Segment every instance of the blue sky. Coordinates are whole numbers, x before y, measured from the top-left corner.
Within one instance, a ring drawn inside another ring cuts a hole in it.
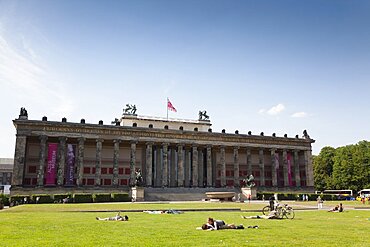
[[[45,115],[50,120],[59,121],[64,117],[75,123],[84,117],[90,124],[102,120],[107,124],[122,114],[122,109],[128,103],[137,105],[139,115],[166,117],[166,97],[170,99],[178,111],[168,113],[171,118],[196,119],[200,110],[207,110],[215,131],[219,133],[223,129],[231,133],[238,129],[240,133],[261,133],[294,136],[306,129],[311,137],[317,141],[313,145],[313,153],[317,155],[323,146],[337,147],[370,139],[370,96],[370,1],[329,0],[315,1],[205,1],[142,1],[34,1],[0,0],[0,157],[14,157],[15,129],[11,121],[18,117],[20,107],[26,107],[30,119],[40,119]]]

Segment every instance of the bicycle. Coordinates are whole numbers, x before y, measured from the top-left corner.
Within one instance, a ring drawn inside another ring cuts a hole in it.
[[[276,209],[278,217],[281,219],[285,217],[285,218],[290,219],[294,219],[295,215],[295,213],[292,207],[287,204],[283,204],[282,206],[278,205]]]
[[[269,215],[271,211],[272,211],[270,206],[268,205],[264,207],[263,207],[262,211],[263,215]]]

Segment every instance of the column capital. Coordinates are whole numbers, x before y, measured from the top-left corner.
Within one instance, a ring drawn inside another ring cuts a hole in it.
[[[147,142],[144,144],[149,145],[154,145],[154,142]]]
[[[137,144],[138,142],[138,140],[132,140],[131,139],[130,144]]]
[[[96,140],[97,144],[99,142],[103,143],[104,141],[105,140],[101,138],[97,138]]]
[[[240,146],[234,146],[233,149],[235,150],[239,150],[240,148]]]
[[[113,143],[121,143],[123,141],[120,139],[115,139],[114,138]]]
[[[80,143],[83,142],[87,141],[86,140],[86,138],[84,137],[79,137],[78,140]]]
[[[48,136],[45,135],[40,135],[38,138],[40,139],[38,140],[45,141],[48,139]]]
[[[169,143],[168,142],[164,142],[163,141],[162,146],[169,146]]]
[[[61,136],[62,137],[58,137],[58,140],[61,142],[66,142],[68,138],[67,137]]]

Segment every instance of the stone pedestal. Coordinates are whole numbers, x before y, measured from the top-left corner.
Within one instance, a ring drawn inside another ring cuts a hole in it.
[[[132,200],[133,202],[140,201],[144,201],[144,188],[142,187],[132,187],[131,190],[131,194]]]
[[[257,199],[257,189],[254,187],[250,188],[248,187],[244,187],[246,188],[242,188],[242,193],[248,200],[249,195],[251,195],[251,199]]]

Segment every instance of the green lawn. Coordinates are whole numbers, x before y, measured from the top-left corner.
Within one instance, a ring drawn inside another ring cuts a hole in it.
[[[368,235],[370,228],[370,210],[347,210],[343,213],[330,213],[325,210],[296,210],[296,219],[289,220],[242,219],[239,215],[255,215],[259,213],[249,211],[261,209],[265,204],[250,203],[181,203],[151,204],[129,203],[95,204],[77,204],[23,205],[0,211],[0,240],[1,246],[321,246],[370,246]],[[189,211],[179,215],[152,215],[139,212],[123,212],[129,216],[130,220],[126,222],[108,222],[95,220],[95,216],[104,217],[114,216],[114,212],[82,212],[89,211],[172,209],[197,209],[234,208],[248,211]],[[259,229],[211,231],[194,230],[199,226],[210,216],[231,223],[250,225],[259,225]],[[296,209],[317,204],[301,202],[302,203],[291,202]],[[361,205],[354,202],[345,202],[345,208]],[[325,206],[334,205],[338,202],[327,202]]]

